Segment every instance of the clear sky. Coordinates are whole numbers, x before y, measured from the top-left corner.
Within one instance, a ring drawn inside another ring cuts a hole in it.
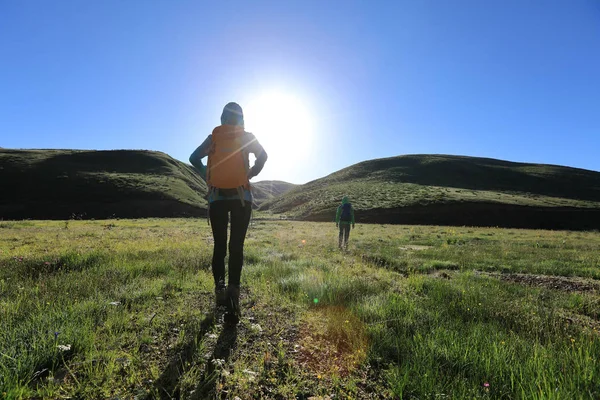
[[[278,179],[300,184],[360,161],[403,154],[430,153],[481,156],[517,161],[548,163],[600,170],[600,0],[494,0],[292,1],[107,0],[91,1],[0,0],[0,147],[13,148],[144,149],[163,151],[184,162],[218,123],[223,105],[235,100],[245,109],[247,126],[265,146],[270,158],[259,179]]]

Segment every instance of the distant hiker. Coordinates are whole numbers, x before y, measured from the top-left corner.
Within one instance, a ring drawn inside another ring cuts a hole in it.
[[[221,116],[221,123],[192,154],[189,160],[208,184],[208,213],[214,240],[212,269],[215,285],[215,298],[217,309],[226,308],[225,321],[236,324],[239,320],[240,315],[239,302],[241,273],[243,262],[243,249],[245,238],[251,215],[253,200],[249,180],[260,173],[267,159],[266,153],[253,134],[244,131],[244,121],[242,108],[236,103],[232,102],[226,105]],[[231,222],[228,269],[228,286],[225,285],[225,259],[227,247],[227,232],[229,217]],[[256,158],[254,165],[249,167],[249,153],[253,153]],[[207,168],[200,160],[208,155]]]
[[[354,210],[347,196],[343,196],[342,203],[337,209],[335,221],[336,223],[336,227],[339,227],[339,248],[342,249],[342,248],[347,249],[348,242],[350,231],[350,226],[355,227]]]

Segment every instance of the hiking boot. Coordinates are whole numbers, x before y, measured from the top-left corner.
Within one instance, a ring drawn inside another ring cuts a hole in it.
[[[233,324],[237,324],[241,316],[240,308],[239,303],[240,289],[239,285],[230,285],[227,289],[227,310],[225,316],[225,322]]]
[[[228,302],[227,289],[226,287],[222,282],[215,287],[215,304],[217,309],[221,308],[225,309],[227,306]]]

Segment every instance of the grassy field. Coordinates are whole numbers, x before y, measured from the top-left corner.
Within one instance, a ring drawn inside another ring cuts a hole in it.
[[[381,398],[432,399],[445,398],[600,399],[600,233],[594,232],[538,231],[418,226],[358,225],[352,232],[348,252],[338,251],[335,224],[255,220],[247,236],[242,295],[243,319],[237,329],[225,328],[212,313],[211,236],[206,220],[182,219],[137,220],[0,222],[0,397],[7,398],[238,398]]]

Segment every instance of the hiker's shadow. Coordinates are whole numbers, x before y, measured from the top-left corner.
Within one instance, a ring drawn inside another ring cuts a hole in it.
[[[179,378],[185,373],[186,365],[192,362],[198,348],[198,344],[202,341],[205,334],[209,332],[215,324],[216,316],[212,313],[207,315],[201,323],[199,330],[195,336],[196,339],[188,340],[182,348],[171,359],[160,376],[156,381],[154,385],[160,399],[167,399],[180,398]],[[156,398],[156,395],[150,394],[146,399]]]
[[[227,367],[230,356],[237,346],[237,325],[224,324],[223,330],[220,335],[215,346],[211,359],[209,360],[203,375],[195,389],[190,399],[197,400],[216,397],[216,393],[217,385],[223,369]]]

